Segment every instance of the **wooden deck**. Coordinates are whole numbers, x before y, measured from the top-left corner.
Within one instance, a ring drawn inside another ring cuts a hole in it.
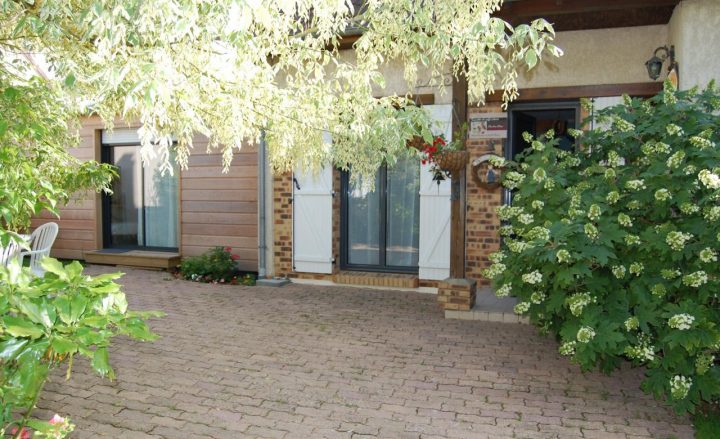
[[[84,252],[84,258],[86,262],[95,264],[112,265],[119,265],[150,268],[159,268],[166,269],[173,268],[180,264],[181,258],[180,253],[168,252],[133,250],[122,251],[114,250],[93,250]]]

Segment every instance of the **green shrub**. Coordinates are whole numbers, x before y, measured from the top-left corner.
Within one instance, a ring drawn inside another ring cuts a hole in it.
[[[503,250],[491,256],[493,264],[484,274],[492,279],[498,296],[513,295],[520,299],[515,312],[527,315],[544,331],[556,334],[561,343],[559,350],[586,369],[597,367],[609,373],[625,359],[647,367],[643,388],[658,397],[665,396],[678,412],[691,411],[702,401],[716,401],[720,395],[720,369],[717,362],[720,345],[720,266],[717,259],[720,246],[720,97],[713,83],[704,91],[675,92],[668,84],[664,92],[648,100],[624,98],[624,104],[597,112],[598,129],[574,133],[582,147],[570,153],[559,150],[551,132],[539,139],[525,138],[533,146],[514,163],[508,163],[503,178],[504,186],[515,190],[512,206],[503,206],[497,210],[502,221]]]
[[[54,259],[47,258],[41,263],[47,271],[44,277],[35,277],[30,270],[14,262],[7,267],[0,267],[0,436],[13,431],[27,432],[26,425],[36,431],[36,437],[62,438],[72,427],[67,420],[57,417],[62,422],[47,422],[30,419],[30,415],[51,369],[67,362],[69,377],[74,357],[88,357],[95,372],[114,379],[114,372],[109,363],[108,348],[113,337],[120,334],[141,340],[152,340],[156,337],[145,324],[145,319],[160,314],[131,312],[127,308],[127,301],[118,284],[113,281],[122,275],[115,273],[91,277],[83,274],[83,268],[78,261],[65,265]],[[22,412],[27,414],[21,418],[17,415]]]
[[[225,283],[251,285],[255,285],[255,276],[249,273],[242,273],[238,270],[236,260],[240,257],[232,252],[232,247],[214,247],[199,256],[184,258],[179,268],[181,276],[185,279],[200,282]]]

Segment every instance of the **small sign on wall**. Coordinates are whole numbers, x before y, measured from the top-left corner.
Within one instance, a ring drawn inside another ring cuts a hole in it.
[[[470,139],[502,139],[507,138],[507,113],[477,113],[470,116],[469,121],[469,133],[468,135]]]

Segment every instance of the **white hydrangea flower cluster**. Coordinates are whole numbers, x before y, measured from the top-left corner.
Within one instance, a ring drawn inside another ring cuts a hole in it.
[[[703,137],[697,136],[691,136],[689,140],[691,144],[701,150],[714,148],[715,147],[715,143]]]
[[[534,220],[534,216],[531,214],[527,213],[523,213],[523,214],[518,215],[518,221],[522,223],[523,224],[527,225],[531,224]]]
[[[622,265],[616,265],[611,268],[611,270],[614,276],[618,279],[622,279],[625,277],[626,273],[626,268]]]
[[[604,178],[607,180],[614,180],[617,176],[616,171],[612,168],[608,168],[604,173]]]
[[[550,230],[544,227],[540,226],[536,226],[531,229],[524,235],[526,239],[530,240],[534,240],[547,241],[550,239]]]
[[[544,292],[540,291],[536,291],[531,294],[530,301],[534,304],[541,304],[547,297],[547,296]]]
[[[692,175],[696,173],[697,171],[697,170],[696,166],[692,165],[689,165],[685,167],[683,171],[685,175]]]
[[[673,197],[671,193],[668,189],[662,188],[656,191],[654,195],[655,199],[662,202],[669,200]]]
[[[652,295],[659,298],[664,296],[667,292],[666,287],[662,284],[655,284],[651,289],[651,291]]]
[[[577,341],[581,343],[588,343],[594,338],[596,334],[595,330],[591,327],[587,326],[582,326],[578,331],[576,337]]]
[[[702,262],[706,263],[717,262],[718,258],[717,259],[717,254],[715,250],[709,247],[707,247],[699,252],[699,258]]]
[[[711,222],[714,222],[720,219],[720,206],[713,206],[708,208],[706,207],[703,211],[703,218]]]
[[[556,259],[558,263],[565,263],[570,261],[571,260],[571,256],[569,252],[565,249],[561,249],[556,252]]]
[[[667,234],[666,238],[666,242],[673,250],[678,251],[683,250],[687,242],[693,238],[693,235],[691,234],[678,231],[672,231]]]
[[[640,333],[638,339],[638,344],[634,346],[627,346],[624,351],[625,355],[629,357],[630,359],[641,362],[652,362],[655,358],[655,346],[650,344],[651,340],[649,336],[643,333]]]
[[[639,325],[639,321],[637,317],[636,316],[632,316],[625,320],[624,325],[627,331],[629,332],[638,329]]]
[[[619,200],[620,198],[620,194],[616,191],[610,191],[606,197],[606,202],[607,200],[608,204],[612,205],[616,204]]]
[[[560,345],[558,350],[561,355],[566,356],[571,356],[575,354],[575,350],[577,342],[575,341],[568,341],[570,342],[565,342]]]
[[[625,186],[626,188],[632,190],[637,191],[647,188],[643,179],[636,179],[634,180],[630,180],[626,182]]]
[[[682,275],[682,271],[675,269],[676,270],[668,269],[662,269],[661,271],[661,275],[664,279],[669,280],[674,279]]]
[[[622,213],[620,213],[617,218],[620,225],[624,227],[632,227],[633,223],[631,217],[626,214]]]
[[[639,245],[641,242],[639,236],[632,234],[627,234],[624,238],[625,243],[628,245]]]
[[[682,203],[679,207],[681,212],[686,215],[690,215],[696,213],[701,209],[698,205],[692,203],[684,202],[686,203]]]
[[[597,227],[590,223],[588,223],[584,225],[584,231],[590,240],[595,240],[599,237],[599,233]]]
[[[541,283],[543,278],[542,274],[537,270],[532,271],[534,272],[524,274],[521,276],[522,280],[526,283],[535,285]]]
[[[505,158],[495,155],[491,155],[489,159],[488,160],[489,162],[493,167],[500,168],[505,166],[507,162]]]
[[[547,175],[546,171],[542,168],[537,168],[533,173],[533,180],[539,183],[539,182],[543,182],[547,177]]]
[[[507,255],[502,251],[497,251],[499,252],[494,252],[489,255],[488,258],[491,262],[496,263],[502,262],[506,257]]]
[[[622,132],[629,132],[635,130],[635,125],[619,117],[615,116],[614,118],[613,116],[613,128],[614,128]]]
[[[531,205],[534,210],[540,210],[544,207],[545,203],[543,201],[537,200],[533,200],[535,201],[532,201]]]
[[[624,160],[616,151],[612,150],[608,152],[607,161],[608,166],[612,167],[612,168],[620,166],[624,161]],[[607,178],[607,173],[606,176]]]
[[[708,282],[708,277],[705,271],[700,270],[690,274],[683,276],[682,281],[683,284],[694,288],[698,288]]]
[[[601,207],[596,204],[592,204],[589,209],[587,214],[588,218],[592,221],[596,221],[600,218],[601,214]]]
[[[525,178],[525,175],[515,171],[511,171],[507,173],[506,172],[505,177],[504,184],[507,188],[512,189],[516,189],[522,183]]]
[[[630,265],[629,270],[630,274],[633,274],[637,276],[640,276],[644,269],[644,265],[642,263],[638,262],[634,262]]]
[[[536,151],[542,151],[545,149],[545,145],[541,142],[537,140],[536,140],[531,143],[531,145],[532,149]]]
[[[668,324],[671,328],[679,330],[687,330],[691,328],[694,321],[695,321],[695,317],[689,314],[685,313],[680,313],[682,314],[677,314],[673,316],[668,320]]]
[[[577,317],[581,315],[584,308],[595,301],[588,291],[584,293],[577,293],[570,296],[566,298],[565,302],[568,307],[573,315]]]
[[[506,297],[510,295],[512,291],[512,283],[506,283],[508,284],[504,284],[498,289],[497,289],[495,293],[497,297]]]
[[[507,205],[503,205],[496,208],[496,212],[500,220],[507,221],[523,213],[523,208]]]
[[[682,164],[685,157],[685,152],[683,151],[677,151],[668,158],[666,162],[667,167],[672,169],[677,168]]]
[[[524,241],[509,241],[508,239],[507,245],[511,252],[516,253],[521,253],[524,251],[533,247],[531,244]]]
[[[638,200],[631,200],[631,201],[627,203],[627,207],[632,210],[637,210],[641,208],[642,207],[642,203]]]
[[[711,171],[707,169],[703,169],[698,174],[698,179],[706,188],[711,189],[720,189],[720,176]]]
[[[492,279],[498,276],[503,273],[506,269],[506,265],[502,263],[494,263],[488,268],[484,270],[483,271],[483,275],[488,278]]]
[[[581,130],[580,130],[573,128],[568,128],[567,131],[568,134],[574,138],[580,138],[585,133]]]
[[[502,236],[506,237],[508,236],[512,236],[515,232],[512,226],[510,225],[504,225],[499,228],[499,234]]]
[[[685,399],[687,396],[692,385],[693,381],[690,377],[686,377],[681,375],[675,375],[670,381],[670,385],[671,395],[673,399],[678,400]]]
[[[715,356],[710,354],[704,354],[697,357],[695,365],[698,375],[704,375],[714,364]]]
[[[683,129],[679,126],[675,124],[671,123],[666,126],[666,131],[669,135],[673,136],[673,135],[677,136],[681,136],[685,135]]]
[[[528,312],[530,307],[530,303],[528,302],[521,302],[517,304],[516,304],[513,309],[516,314],[520,315],[524,314]]]
[[[671,150],[670,146],[666,143],[655,141],[649,141],[642,145],[641,148],[642,152],[647,155],[658,154],[668,154]]]

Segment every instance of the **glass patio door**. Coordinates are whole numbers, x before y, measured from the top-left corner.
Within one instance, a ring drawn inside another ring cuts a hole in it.
[[[117,167],[119,176],[112,183],[113,194],[105,196],[103,206],[103,221],[104,243],[106,248],[173,250],[178,249],[178,180],[177,173],[162,175],[159,169],[159,158],[143,167],[138,144],[103,145],[104,161]]]
[[[420,167],[416,160],[408,159],[400,159],[391,169],[384,166],[376,174],[374,191],[353,185],[348,174],[343,175],[343,249],[341,261],[343,269],[352,269],[376,271],[416,272],[418,265],[419,231],[419,205]]]

